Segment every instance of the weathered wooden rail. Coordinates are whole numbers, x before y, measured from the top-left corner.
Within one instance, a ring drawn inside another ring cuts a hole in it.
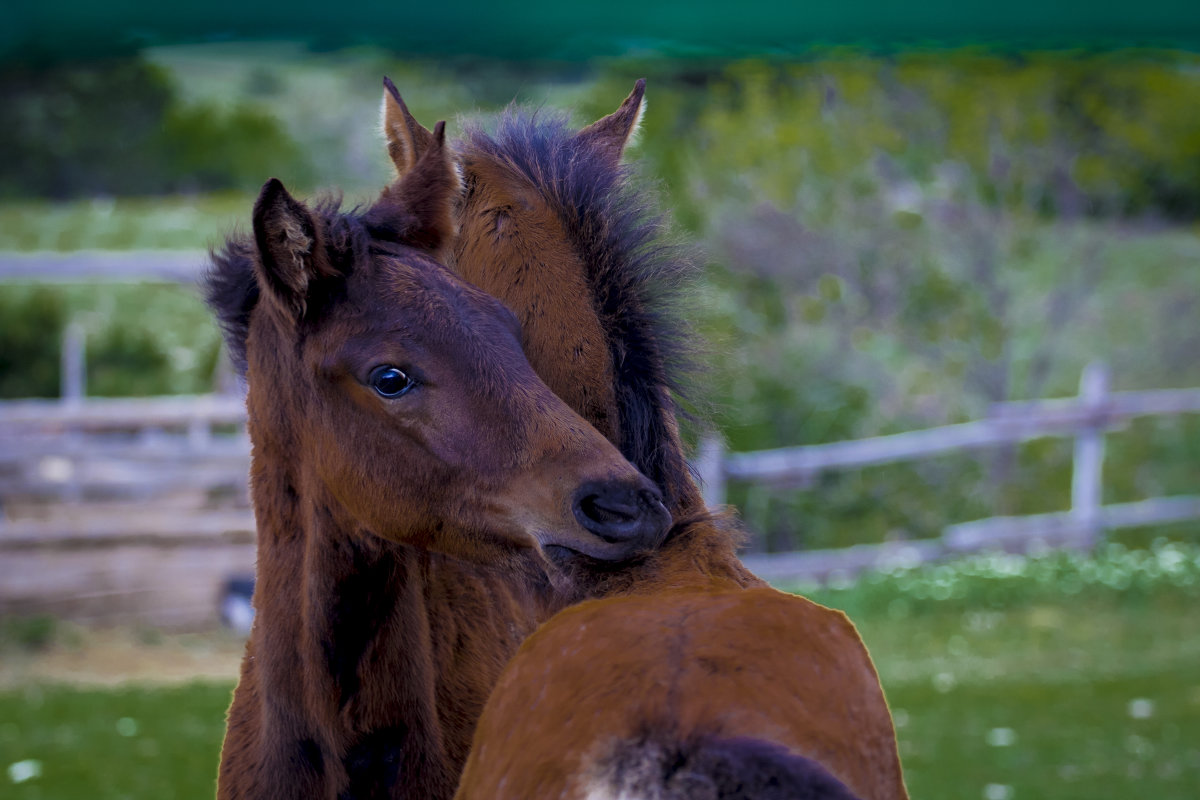
[[[249,460],[244,403],[239,396],[206,395],[193,397],[16,401],[0,403],[0,613],[48,613],[101,622],[134,621],[185,628],[213,624],[220,588],[230,576],[253,571],[254,525],[246,489]],[[1109,393],[1103,370],[1094,366],[1085,373],[1079,398],[1002,404],[985,420],[869,439],[751,453],[726,454],[712,438],[703,444],[698,462],[710,506],[722,505],[726,481],[761,481],[776,487],[803,486],[824,470],[854,468],[1025,441],[1044,436],[1073,436],[1076,441],[1071,509],[1059,513],[985,519],[949,525],[935,538],[831,550],[746,556],[748,567],[774,581],[823,579],[892,564],[914,564],[983,549],[1023,550],[1038,542],[1051,546],[1090,547],[1106,529],[1200,518],[1200,496],[1153,498],[1134,503],[1103,505],[1100,489],[1105,434],[1138,416],[1200,412],[1200,389]]]
[[[1200,389],[1109,392],[1107,370],[1097,363],[1084,370],[1078,397],[998,404],[988,418],[960,424],[858,440],[746,453],[726,453],[719,439],[711,438],[704,441],[697,463],[710,508],[724,504],[727,481],[757,482],[780,488],[807,486],[822,471],[855,468],[918,459],[945,453],[1015,444],[1046,436],[1075,437],[1071,509],[1065,512],[1017,517],[998,517],[950,525],[935,539],[783,554],[755,554],[745,557],[746,565],[765,578],[776,580],[810,580],[898,563],[914,563],[942,558],[950,554],[997,548],[1024,550],[1035,545],[1089,547],[1108,529],[1200,519],[1200,495],[1152,499],[1109,506],[1102,505],[1102,472],[1105,434],[1138,417],[1200,412]]]
[[[205,251],[169,250],[117,251],[87,250],[64,252],[45,251],[35,252],[0,252],[0,280],[32,280],[42,282],[102,281],[146,281],[191,283],[197,280],[209,262]]]
[[[205,627],[215,623],[220,592],[229,577],[253,573],[254,524],[247,493],[250,445],[244,429],[245,409],[241,397],[207,395],[163,398],[31,400],[0,403],[0,614],[47,614],[98,623],[130,622],[179,628]]]

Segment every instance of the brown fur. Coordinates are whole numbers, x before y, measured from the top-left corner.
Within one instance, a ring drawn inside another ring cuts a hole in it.
[[[500,118],[495,134],[474,128],[457,146],[465,187],[456,215],[460,228],[451,265],[463,278],[504,302],[521,321],[524,348],[535,370],[560,397],[610,439],[641,470],[659,484],[669,510],[678,517],[704,510],[700,493],[688,470],[676,424],[673,392],[679,388],[672,376],[686,327],[681,319],[664,316],[675,282],[691,268],[687,255],[663,242],[663,223],[652,207],[652,198],[619,162],[641,113],[645,83],[641,80],[616,112],[575,133],[560,119],[511,109]],[[422,151],[426,131],[411,115],[390,81],[384,95],[384,128],[395,167],[401,177],[409,171],[407,153]]]
[[[658,592],[588,601],[559,613],[528,639],[503,674],[483,713],[456,798],[463,800],[691,798],[849,797],[848,789],[865,800],[899,800],[906,797],[891,718],[871,660],[854,627],[843,614],[767,587],[750,590]],[[706,750],[729,742],[769,743],[774,752],[762,763],[725,763],[720,771],[705,763]],[[806,769],[768,782],[761,777],[772,766],[792,767],[796,756],[807,759]]]
[[[740,538],[735,525],[705,513],[698,489],[686,470],[664,370],[666,358],[654,335],[637,335],[648,314],[641,286],[655,277],[610,257],[631,231],[613,232],[614,203],[629,203],[619,159],[641,111],[642,82],[616,112],[575,135],[518,116],[494,138],[476,131],[459,146],[466,179],[454,265],[459,274],[505,302],[522,320],[524,346],[539,376],[658,482],[678,522],[661,549],[614,568],[575,558],[559,564],[592,597],[609,597],[561,613],[539,629],[506,671],[484,714],[459,798],[583,797],[587,786],[605,778],[613,796],[691,797],[643,779],[626,762],[720,750],[727,741],[750,741],[755,748],[779,748],[791,776],[801,775],[813,796],[905,798],[890,715],[868,654],[845,615],[768,589],[742,566],[734,553]],[[650,377],[636,399],[650,398],[649,413],[631,414],[622,405],[629,395],[618,364],[640,358]],[[420,130],[390,84],[384,108],[397,122],[388,131]],[[605,313],[615,288],[622,301],[620,316]],[[592,197],[571,184],[589,180],[600,187]],[[420,148],[415,140],[393,151]]]
[[[662,224],[649,209],[647,198],[618,161],[641,112],[645,83],[640,81],[616,112],[573,134],[558,119],[541,120],[510,109],[494,137],[477,130],[457,145],[465,189],[455,212],[459,232],[453,248],[455,272],[505,303],[521,320],[523,348],[538,375],[579,414],[610,439],[643,472],[658,481],[668,507],[680,522],[708,517],[698,487],[688,470],[675,418],[670,372],[671,334],[680,321],[665,317],[652,304],[670,305],[673,274],[688,269],[679,253],[660,243]],[[615,566],[577,557],[557,561],[581,597],[685,586],[763,586],[735,556],[742,539],[735,525],[714,520],[708,525],[677,524],[658,552]],[[424,152],[427,131],[412,117],[390,80],[384,82],[384,127],[390,153]],[[401,181],[409,173],[406,158],[392,159]]]
[[[253,239],[233,239],[215,257],[207,291],[235,349],[247,361],[249,429],[253,445],[251,484],[258,526],[256,618],[229,716],[219,775],[218,797],[446,798],[452,795],[480,709],[503,665],[537,623],[577,595],[565,576],[545,559],[543,551],[586,552],[598,563],[624,562],[661,542],[669,519],[654,488],[615,448],[540,382],[522,353],[516,321],[496,300],[460,280],[431,258],[453,234],[452,203],[458,182],[442,144],[441,125],[408,174],[361,215],[309,209],[289,196],[278,181],[268,181],[255,207]],[[396,398],[383,397],[370,386],[379,365],[396,365],[417,379],[416,387]]]

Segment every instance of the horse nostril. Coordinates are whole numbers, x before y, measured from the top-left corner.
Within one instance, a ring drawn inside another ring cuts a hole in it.
[[[625,542],[640,546],[652,546],[658,542],[670,521],[669,515],[661,504],[661,496],[656,489],[647,489],[642,486],[619,483],[601,483],[584,486],[576,495],[575,510],[576,518],[585,529],[610,543]]]
[[[581,499],[579,505],[580,511],[587,522],[600,529],[606,529],[613,526],[620,526],[636,519],[638,514],[638,508],[634,505],[598,495],[590,495]]]

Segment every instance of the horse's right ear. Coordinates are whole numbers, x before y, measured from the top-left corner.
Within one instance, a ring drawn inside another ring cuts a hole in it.
[[[453,211],[454,202],[461,189],[460,176],[445,144],[445,122],[438,122],[431,134],[431,145],[407,174],[384,189],[378,209],[383,216],[393,213],[398,214],[393,221],[403,227],[396,230],[397,237],[409,245],[427,250],[440,260],[445,260],[445,248],[457,232]],[[377,236],[385,226],[379,218],[371,221],[377,228]]]
[[[287,317],[300,318],[306,310],[309,285],[317,277],[334,274],[334,269],[327,265],[318,227],[312,215],[304,205],[292,198],[278,179],[272,178],[262,188],[253,210],[253,233],[259,256],[255,266],[256,276],[260,289]]]
[[[395,86],[389,78],[385,77],[382,114],[382,125],[389,155],[396,169],[398,176],[402,177],[414,167],[425,153],[435,145],[434,135],[412,116]]]
[[[581,130],[576,136],[577,142],[584,146],[593,148],[614,165],[618,164],[625,148],[635,136],[644,110],[645,79],[638,79],[633,90],[616,111]]]

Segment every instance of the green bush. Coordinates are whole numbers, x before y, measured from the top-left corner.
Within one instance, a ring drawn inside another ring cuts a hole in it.
[[[62,331],[69,320],[75,320],[83,327],[86,359],[86,393],[93,396],[137,396],[210,391],[220,349],[218,328],[191,286],[105,283],[40,285],[0,284],[0,398],[58,397]]]
[[[65,305],[60,294],[51,287],[15,287],[0,293],[0,398],[57,397],[60,391],[60,367],[62,334],[66,321]]]
[[[1109,600],[1126,605],[1162,595],[1192,599],[1200,597],[1200,545],[1158,538],[1149,548],[1132,549],[1114,541],[1103,545],[1092,555],[1063,549],[1030,556],[995,553],[975,555],[947,562],[915,566],[905,565],[864,574],[856,580],[823,587],[797,587],[798,591],[817,601],[846,611],[850,616],[903,618],[913,614],[1027,608],[1038,604],[1061,605],[1068,602],[1091,603]]]
[[[225,113],[212,104],[183,104],[165,70],[134,56],[87,64],[63,64],[39,69],[17,64],[0,67],[0,148],[5,154],[5,169],[0,175],[0,197],[43,197],[59,199],[95,195],[139,195],[171,192],[256,187],[272,172],[287,174],[303,184],[311,172],[306,159],[277,121],[264,113],[242,106]]]
[[[665,178],[677,216],[701,239],[712,260],[700,329],[715,346],[709,385],[720,429],[734,451],[858,438],[981,418],[995,403],[1075,394],[1080,371],[1089,360],[1105,360],[1121,389],[1200,385],[1199,338],[1191,311],[1200,300],[1197,239],[1183,230],[1152,233],[1122,219],[1143,215],[1188,221],[1200,214],[1200,115],[1191,99],[1200,88],[1196,56],[1164,52],[1001,54],[965,51],[891,54],[833,53],[795,61],[740,61],[677,79],[677,94],[651,103],[640,148],[649,173]],[[1069,504],[1070,440],[1047,440],[978,453],[827,475],[801,491],[730,485],[730,497],[767,549],[829,546],[936,535],[946,524],[985,516],[1063,510]],[[1158,420],[1155,435],[1115,434],[1106,464],[1106,498],[1113,501],[1192,491],[1197,460],[1189,421]]]

